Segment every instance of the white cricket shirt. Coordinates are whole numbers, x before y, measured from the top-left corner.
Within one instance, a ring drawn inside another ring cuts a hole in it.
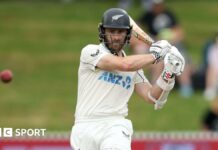
[[[127,104],[134,90],[135,83],[148,82],[147,78],[144,75],[143,70],[136,71],[132,72],[128,72],[116,71],[110,72],[98,69],[96,65],[100,59],[106,55],[112,55],[108,49],[102,44],[97,45],[88,45],[82,49],[80,60],[80,64],[78,72],[78,93],[76,110],[75,115],[76,122],[86,120],[120,116],[123,117],[127,116],[128,112],[128,108]],[[125,55],[124,50],[123,53]]]

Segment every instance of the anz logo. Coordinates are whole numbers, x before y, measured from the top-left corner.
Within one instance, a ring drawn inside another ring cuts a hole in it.
[[[129,89],[131,86],[131,82],[132,80],[130,76],[125,76],[125,77],[120,75],[109,72],[103,72],[99,78],[97,79],[100,80],[114,84],[119,85],[126,89]]]

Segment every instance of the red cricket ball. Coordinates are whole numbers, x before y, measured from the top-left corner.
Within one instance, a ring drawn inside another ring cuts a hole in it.
[[[5,69],[7,70],[2,70],[4,71],[0,72],[0,77],[2,81],[2,82],[7,83],[8,83],[12,80],[13,76],[13,74],[11,70]]]

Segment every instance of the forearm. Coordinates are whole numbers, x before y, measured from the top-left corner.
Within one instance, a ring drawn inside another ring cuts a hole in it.
[[[151,87],[150,92],[150,94],[156,99],[158,99],[162,93],[163,92],[163,88],[162,90],[156,83]]]
[[[153,64],[158,62],[162,59],[163,59],[165,55],[169,52],[172,46],[166,41],[164,40],[163,40],[153,43],[149,49],[150,54],[139,55],[135,55],[126,57],[124,57],[123,62],[126,66],[126,70],[129,71],[135,71],[144,67],[150,64]]]
[[[152,44],[149,50],[150,54],[145,54],[128,56],[124,57],[118,57],[111,54],[112,55],[106,55],[101,58],[97,64],[97,67],[104,70],[112,71],[116,70],[123,71],[136,71],[145,67],[148,65],[159,62],[159,60],[163,59],[165,55],[169,52],[172,46],[166,41],[164,40],[160,41],[159,41]]]
[[[140,55],[135,55],[123,57],[119,57],[112,55],[107,55],[100,59],[98,63],[97,62],[97,67],[103,70],[112,71],[116,70],[123,71],[127,71],[125,72],[132,71],[136,71],[145,67],[150,64],[152,64],[155,60],[155,58],[153,54],[144,54]]]
[[[155,104],[155,102],[160,96],[163,91],[162,89],[155,84],[151,86],[147,93],[146,97],[144,99],[145,101],[151,104]],[[152,94],[152,99],[151,97]]]
[[[168,96],[170,92],[173,88],[175,83],[175,79],[174,77],[168,80],[163,79],[162,74],[158,79],[157,81],[152,87],[148,93],[148,96],[149,100],[153,101],[154,102],[155,110],[160,109],[164,106],[167,101]]]
[[[136,71],[153,63],[154,63],[155,59],[154,55],[152,54],[146,54],[142,55],[136,55],[128,56],[123,58],[122,62],[125,67],[121,68],[122,69],[124,70],[122,71]]]

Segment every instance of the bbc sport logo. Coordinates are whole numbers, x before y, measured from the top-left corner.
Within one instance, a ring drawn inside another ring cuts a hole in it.
[[[32,137],[36,137],[45,136],[46,129],[30,129],[32,128],[27,129],[17,128],[18,129],[8,128],[0,128],[0,137],[7,137],[5,138],[12,137],[21,137],[25,136]]]
[[[12,137],[13,135],[13,129],[11,128],[0,128],[0,137]]]

